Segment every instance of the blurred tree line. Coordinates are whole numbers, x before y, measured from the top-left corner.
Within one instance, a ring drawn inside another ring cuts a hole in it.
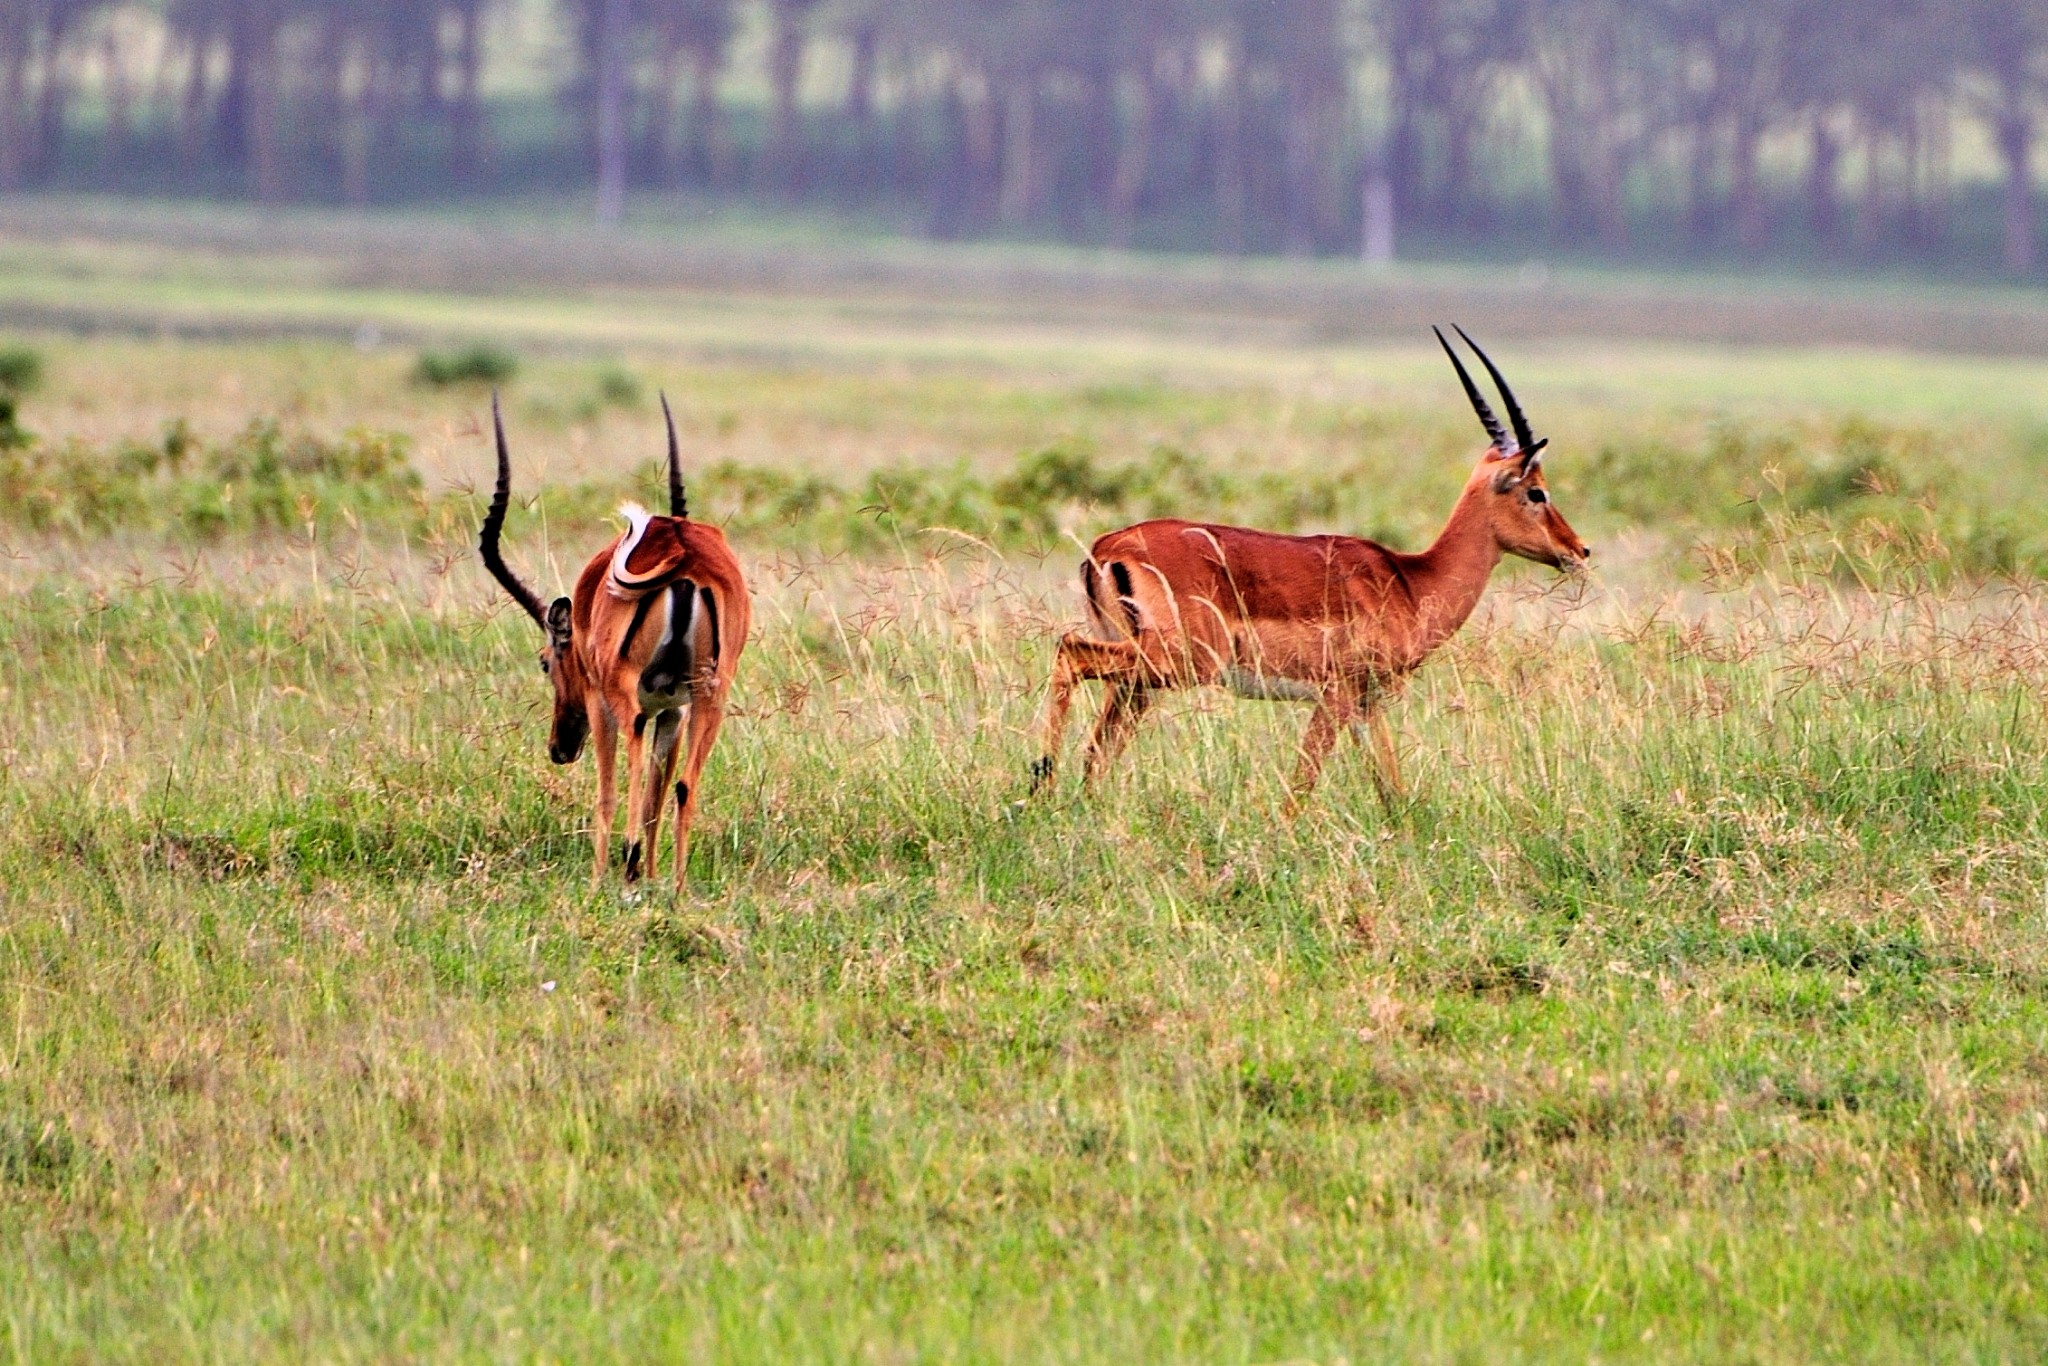
[[[594,184],[603,215],[616,215],[630,188],[757,192],[784,202],[883,208],[938,236],[1022,233],[1089,242],[1300,254],[1356,250],[1365,185],[1390,193],[1404,249],[1492,243],[1601,250],[1980,262],[2023,274],[2036,269],[2038,232],[2031,166],[2048,73],[2047,0],[668,0],[0,0],[0,188],[52,185],[355,203]],[[566,59],[527,95],[489,92],[500,36],[538,15],[555,25]]]

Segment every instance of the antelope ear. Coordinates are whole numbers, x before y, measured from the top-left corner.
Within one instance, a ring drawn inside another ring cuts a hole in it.
[[[546,626],[551,646],[559,648],[567,646],[572,634],[572,600],[565,596],[556,598],[548,609]]]
[[[1539,468],[1541,464],[1543,452],[1548,443],[1548,438],[1543,438],[1536,441],[1522,456],[1522,463],[1524,475],[1533,472]]]
[[[1525,466],[1512,470],[1504,470],[1494,476],[1492,483],[1493,491],[1497,494],[1504,494],[1521,484],[1527,477],[1530,467]]]

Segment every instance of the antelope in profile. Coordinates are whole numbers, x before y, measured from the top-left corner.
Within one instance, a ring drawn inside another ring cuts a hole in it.
[[[1440,329],[1436,332],[1490,441],[1435,542],[1420,554],[1398,552],[1366,539],[1337,535],[1294,536],[1172,518],[1144,522],[1100,536],[1080,570],[1094,638],[1069,632],[1058,645],[1050,687],[1043,756],[1033,765],[1033,791],[1053,778],[1073,692],[1083,680],[1102,680],[1108,694],[1084,759],[1084,784],[1093,781],[1124,747],[1158,691],[1222,683],[1241,697],[1313,701],[1289,805],[1296,810],[1313,789],[1341,727],[1371,731],[1377,754],[1374,778],[1384,800],[1401,792],[1396,750],[1382,707],[1395,688],[1469,618],[1504,553],[1577,572],[1592,554],[1550,501],[1541,466],[1546,440],[1536,439],[1500,370],[1457,328],[1496,384],[1513,430],[1505,431]]]
[[[592,732],[596,738],[597,785],[593,887],[603,882],[616,803],[615,757],[619,728],[626,727],[629,787],[624,875],[629,884],[656,871],[656,841],[687,707],[687,747],[681,780],[676,783],[675,886],[685,886],[688,839],[699,801],[699,777],[717,736],[751,620],[750,598],[739,566],[720,529],[688,518],[675,425],[664,395],[662,405],[667,427],[670,516],[657,516],[630,502],[621,509],[629,528],[585,565],[570,597],[559,597],[548,606],[504,564],[499,545],[510,497],[509,456],[502,417],[494,394],[493,413],[497,466],[495,493],[481,528],[480,557],[495,579],[545,633],[540,665],[555,690],[549,756],[557,765],[574,763]]]

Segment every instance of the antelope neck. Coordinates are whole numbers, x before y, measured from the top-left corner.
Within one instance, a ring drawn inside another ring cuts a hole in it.
[[[1417,635],[1413,642],[1411,668],[1463,625],[1486,590],[1490,577],[1503,555],[1483,503],[1484,486],[1467,486],[1436,540],[1423,553],[1395,555],[1413,589],[1417,612]]]

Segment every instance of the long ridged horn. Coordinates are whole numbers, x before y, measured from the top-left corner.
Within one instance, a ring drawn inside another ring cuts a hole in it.
[[[1499,390],[1513,427],[1517,442],[1517,452],[1529,459],[1537,456],[1543,444],[1533,437],[1528,423],[1503,375],[1486,354],[1460,327],[1455,329],[1480,359]]]
[[[1439,328],[1432,329],[1453,365],[1466,393],[1494,448],[1504,455],[1511,454],[1508,436],[1478,389],[1466,368]]]
[[[672,413],[664,390],[660,397],[667,433],[669,502],[671,516],[680,519],[688,519],[687,499],[680,470],[679,444]]]
[[[510,471],[508,449],[498,396],[494,390],[492,404],[497,460],[496,485],[490,506],[481,528],[479,551],[484,565],[510,595],[543,630],[547,630],[545,612],[538,596],[509,569],[500,552],[500,539],[510,501]]]

